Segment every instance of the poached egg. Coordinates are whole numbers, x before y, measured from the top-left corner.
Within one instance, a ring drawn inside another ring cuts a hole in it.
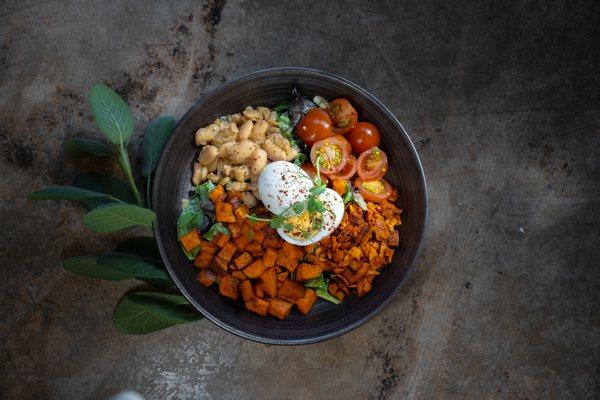
[[[258,189],[259,195],[265,207],[274,214],[279,215],[284,214],[287,229],[281,226],[277,230],[278,234],[285,240],[290,243],[301,246],[305,246],[316,243],[328,236],[340,225],[344,212],[344,204],[340,195],[332,189],[327,188],[317,197],[324,206],[325,211],[319,212],[310,212],[306,209],[298,215],[291,207],[306,200],[310,195],[310,189],[316,185],[304,170],[292,163],[285,161],[277,161],[267,164],[259,176],[258,181]]]

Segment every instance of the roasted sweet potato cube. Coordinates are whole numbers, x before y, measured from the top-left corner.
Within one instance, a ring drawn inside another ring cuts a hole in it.
[[[276,298],[268,299],[269,303],[268,313],[282,320],[286,318],[289,314],[292,307],[292,303],[282,299]]]
[[[263,241],[266,235],[265,231],[263,230],[257,230],[255,227],[254,229],[254,235],[252,239],[252,241],[257,243],[262,244]]]
[[[256,297],[263,298],[265,297],[265,293],[261,283],[257,283],[253,284],[253,290]]]
[[[225,274],[220,277],[219,284],[219,290],[220,294],[231,299],[236,300],[239,298],[239,287],[240,281],[231,275]]]
[[[232,258],[234,254],[237,249],[236,245],[230,242],[227,242],[219,252],[217,255],[218,257],[222,258],[227,262],[229,262]]]
[[[268,227],[268,223],[264,221],[249,221],[251,220],[247,221],[252,224],[253,228],[257,230],[264,230]]]
[[[237,269],[241,269],[249,265],[252,261],[252,257],[248,252],[244,252],[233,260],[233,262]]]
[[[233,212],[233,205],[229,203],[225,202],[217,202],[215,205],[215,214],[217,222],[227,222],[234,223],[237,221],[235,216]]]
[[[263,250],[261,244],[256,242],[252,242],[250,243],[249,243],[245,249],[245,250],[249,252],[255,257],[262,257],[263,255]]]
[[[234,270],[233,270],[230,272],[232,276],[233,276],[239,280],[242,281],[247,280],[246,276],[245,275],[242,271]]]
[[[214,255],[218,250],[219,249],[216,244],[206,241],[202,241],[201,247],[201,251],[204,252],[209,253]]]
[[[262,283],[263,288],[267,295],[271,297],[275,297],[277,293],[278,285],[277,276],[275,268],[272,267],[265,270],[260,276]]]
[[[283,247],[279,250],[276,261],[276,264],[281,266],[287,269],[288,271],[293,272],[298,265],[299,257],[293,252],[287,251],[287,253]]]
[[[236,222],[237,223],[231,223],[227,225],[228,228],[231,234],[232,239],[233,238],[236,238],[240,236],[242,233],[242,226],[241,224]]]
[[[254,298],[254,294],[252,286],[252,283],[247,279],[245,280],[244,280],[240,283],[240,287],[243,300],[246,302],[253,298]]]
[[[279,287],[277,294],[278,297],[288,300],[292,302],[295,302],[305,296],[306,289],[300,284],[289,279],[285,279]]]
[[[289,275],[289,271],[285,271],[283,272],[277,273],[277,279],[279,282],[283,282]]]
[[[229,235],[224,234],[220,232],[216,234],[212,242],[220,248],[222,248],[229,240]]]
[[[245,305],[247,309],[257,314],[262,316],[266,316],[270,303],[266,300],[260,299],[262,298],[257,298],[255,297],[245,302]]]
[[[213,255],[212,253],[203,251],[200,251],[196,257],[194,263],[195,266],[199,268],[208,268],[210,265]]]
[[[213,257],[210,263],[210,268],[219,274],[227,272],[228,265],[228,261],[227,261],[220,257],[218,256],[214,256],[216,257]]]
[[[301,263],[296,269],[295,274],[295,280],[299,282],[304,282],[318,277],[322,273],[323,269],[317,265],[305,263]]]
[[[295,245],[285,241],[282,244],[282,251],[287,252],[285,253],[293,254],[295,258],[299,258],[303,256],[303,251],[301,247]]]
[[[189,252],[195,248],[201,245],[202,241],[199,231],[196,229],[192,229],[191,231],[179,238],[180,241],[185,250]]]
[[[275,266],[276,261],[278,256],[277,250],[271,247],[267,247],[264,252],[263,259],[263,264],[268,268]]]
[[[227,195],[222,185],[218,185],[210,192],[209,197],[213,203],[223,202],[227,199]]]
[[[296,306],[301,313],[306,314],[310,311],[316,300],[317,299],[317,295],[315,291],[307,287],[306,292],[306,293],[304,297],[296,301]]]
[[[328,292],[335,297],[340,301],[344,301],[345,293],[340,289],[338,284],[334,282],[330,282],[328,285]]]
[[[263,264],[261,259],[257,259],[253,262],[243,270],[244,273],[247,277],[252,279],[260,277],[260,275],[264,272],[265,268]]]
[[[235,211],[235,216],[238,222],[241,223],[245,222],[246,218],[250,211],[248,207],[244,204],[240,205]]]
[[[281,242],[278,238],[269,236],[267,234],[263,241],[263,247],[271,247],[276,249],[281,247]]]
[[[197,277],[197,279],[203,286],[208,287],[212,285],[215,282],[216,278],[216,274],[210,269],[202,269]]]
[[[249,239],[244,235],[243,234],[232,240],[240,251],[245,250],[245,249],[250,242],[250,239]]]
[[[251,224],[245,223],[242,226],[242,234],[248,238],[250,240],[252,240],[255,234],[255,230],[253,229]]]

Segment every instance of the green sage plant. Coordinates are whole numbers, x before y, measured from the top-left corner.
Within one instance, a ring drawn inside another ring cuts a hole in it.
[[[65,143],[66,151],[75,158],[92,157],[106,157],[114,159],[121,168],[125,181],[114,177],[98,173],[83,173],[75,177],[72,185],[49,187],[30,193],[28,198],[32,200],[67,200],[79,203],[88,211],[83,218],[84,225],[93,232],[110,233],[133,227],[140,226],[152,231],[152,224],[156,216],[151,209],[150,196],[152,173],[156,167],[161,152],[175,126],[175,119],[170,116],[160,116],[147,125],[142,145],[142,164],[141,175],[146,178],[145,200],[136,184],[127,149],[128,143],[133,135],[134,123],[131,111],[123,99],[109,87],[101,84],[92,85],[89,95],[91,110],[96,124],[107,138],[109,143],[83,138],[72,138]],[[113,316],[113,323],[119,331],[130,334],[145,334],[172,326],[197,321],[203,317],[176,290],[163,264],[154,238],[147,236],[133,236],[120,243],[115,250],[100,256],[86,255],[78,256],[65,260],[62,265],[67,271],[93,278],[114,281],[133,279],[145,282],[144,290],[135,290],[124,296],[116,306]]]

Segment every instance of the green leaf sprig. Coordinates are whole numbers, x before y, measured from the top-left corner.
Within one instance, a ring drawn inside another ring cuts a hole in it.
[[[313,288],[318,296],[326,300],[335,304],[340,304],[340,301],[328,292],[328,279],[322,274],[318,277],[310,280],[305,283],[305,287]]]
[[[79,174],[74,180],[72,186],[56,186],[34,191],[27,196],[32,200],[66,200],[78,202],[88,210],[83,223],[94,232],[107,233],[135,226],[150,227],[156,216],[150,208],[151,175],[155,168],[163,148],[175,126],[175,119],[169,116],[156,118],[146,129],[142,146],[142,166],[141,175],[147,178],[147,196],[145,204],[135,183],[126,146],[133,134],[134,121],[130,109],[116,92],[104,85],[99,84],[92,87],[89,94],[90,105],[95,121],[110,143],[82,138],[72,138],[65,143],[66,152],[75,158],[94,157],[105,157],[117,160],[128,182],[124,182],[111,176],[92,172]],[[83,276],[111,281],[134,279],[142,281],[154,288],[164,290],[174,286],[164,266],[154,238],[143,236],[126,239],[114,251],[99,257],[87,255],[73,257],[64,261],[63,266],[66,270]],[[181,295],[145,290],[127,294],[117,305],[113,318],[114,325],[122,332],[132,334],[148,333],[171,326],[196,321],[203,317]],[[203,214],[199,214],[201,195],[197,201],[184,217],[185,227],[207,223]]]

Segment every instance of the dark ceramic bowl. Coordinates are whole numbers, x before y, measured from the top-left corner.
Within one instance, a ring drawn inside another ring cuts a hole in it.
[[[405,129],[388,109],[364,89],[340,77],[310,69],[298,68],[276,68],[258,71],[226,83],[201,98],[180,121],[163,151],[154,179],[153,203],[157,215],[155,234],[162,257],[174,281],[188,300],[209,319],[219,326],[237,335],[263,343],[293,345],[317,342],[338,336],[359,326],[375,316],[390,300],[399,287],[408,279],[423,243],[427,217],[427,196],[425,178],[418,155]],[[192,164],[199,151],[194,142],[194,134],[197,129],[210,123],[219,116],[240,112],[247,106],[271,106],[289,97],[294,85],[311,98],[317,94],[330,99],[341,97],[349,99],[358,111],[360,120],[373,122],[381,132],[381,146],[388,156],[389,168],[386,179],[399,189],[403,223],[400,229],[400,248],[396,251],[392,264],[384,267],[381,275],[374,280],[371,292],[361,298],[351,297],[338,306],[325,301],[317,301],[308,315],[301,315],[295,310],[283,321],[255,315],[245,310],[243,306],[219,295],[216,287],[204,288],[196,279],[198,271],[181,251],[176,234],[176,222],[181,209],[181,201],[191,189]]]

